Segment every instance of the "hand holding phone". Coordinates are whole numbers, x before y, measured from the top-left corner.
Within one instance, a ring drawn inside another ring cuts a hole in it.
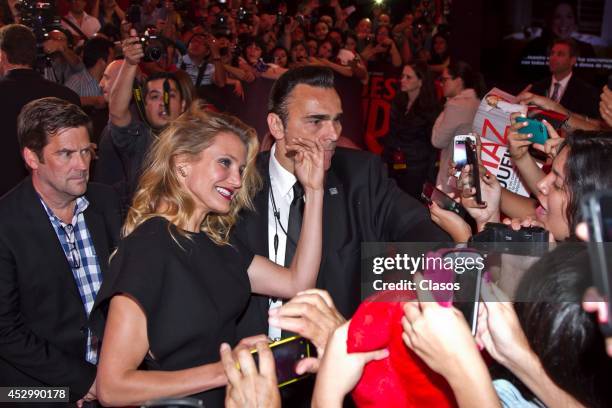
[[[432,184],[427,181],[423,186],[423,190],[421,196],[426,203],[430,205],[433,201],[442,209],[454,212],[463,218],[467,215],[465,208],[460,204],[455,201],[449,196],[441,190],[437,188]]]
[[[535,143],[543,145],[549,137],[547,129],[544,125],[540,120],[520,116],[516,118],[516,122],[522,123],[525,122],[529,125],[520,128],[517,133],[524,134],[531,134],[532,136],[529,140]]]
[[[255,406],[262,407],[273,407],[280,406],[280,394],[275,376],[274,360],[271,351],[265,342],[257,342],[256,347],[261,356],[261,363],[257,365],[252,356],[246,348],[239,346],[235,348],[235,355],[227,343],[223,343],[220,348],[221,359],[228,382],[226,401],[247,401]],[[171,406],[178,406],[177,402]]]
[[[274,342],[269,345],[273,355],[276,368],[276,374],[279,388],[293,383],[305,378],[308,375],[298,375],[296,372],[296,365],[301,360],[312,356],[314,351],[309,341],[302,337],[298,336],[294,336]],[[259,355],[256,349],[251,351],[256,364],[259,364]]]
[[[480,205],[484,204],[482,197],[480,181],[480,167],[477,155],[477,147],[476,142],[471,139],[466,139],[465,145],[466,147],[466,152],[467,162],[470,166],[470,171],[472,175],[472,179],[473,185],[476,190],[475,199],[476,203]]]
[[[453,162],[457,171],[456,175],[458,178],[459,173],[463,167],[467,164],[467,158],[465,146],[466,140],[468,139],[472,140],[474,144],[476,144],[476,140],[475,136],[471,135],[455,135],[453,141]]]

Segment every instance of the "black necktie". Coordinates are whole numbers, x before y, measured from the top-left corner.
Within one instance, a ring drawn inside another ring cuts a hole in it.
[[[284,264],[288,267],[290,265],[295,253],[301,229],[303,212],[304,210],[304,190],[298,180],[293,187],[293,199],[290,205],[287,233],[285,260]]]

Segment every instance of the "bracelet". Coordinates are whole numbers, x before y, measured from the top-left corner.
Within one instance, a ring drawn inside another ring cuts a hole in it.
[[[570,131],[572,128],[569,123],[571,119],[572,115],[572,112],[568,110],[567,118],[564,121],[561,126],[562,129],[566,131]]]

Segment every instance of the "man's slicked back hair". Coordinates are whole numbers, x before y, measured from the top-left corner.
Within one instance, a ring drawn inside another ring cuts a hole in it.
[[[271,89],[268,106],[268,112],[277,114],[281,119],[284,126],[287,127],[288,112],[287,108],[289,97],[295,87],[301,84],[319,88],[334,88],[334,75],[332,70],[326,67],[310,66],[304,66],[291,69],[278,78]]]

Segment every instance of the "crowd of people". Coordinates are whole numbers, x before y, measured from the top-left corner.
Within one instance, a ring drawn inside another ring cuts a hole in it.
[[[457,169],[453,159],[453,136],[472,133],[480,150],[480,138],[472,124],[486,90],[484,78],[468,63],[451,57],[443,2],[419,1],[405,15],[392,18],[383,6],[375,6],[368,16],[337,0],[292,2],[217,1],[131,2],[69,0],[60,28],[41,34],[20,22],[19,8],[10,0],[3,9],[0,42],[0,121],[5,127],[0,158],[3,175],[0,188],[0,387],[69,387],[69,402],[78,406],[132,406],[166,398],[193,397],[212,407],[344,406],[361,383],[373,406],[389,405],[389,396],[377,394],[377,381],[392,383],[398,378],[394,364],[373,366],[388,359],[411,358],[426,385],[447,396],[450,406],[611,406],[612,392],[607,383],[612,373],[612,337],[598,325],[608,321],[608,301],[593,288],[581,203],[591,192],[612,190],[612,174],[606,163],[612,152],[612,89],[596,90],[573,71],[580,50],[570,38],[551,38],[548,77],[519,93],[518,102],[563,116],[561,127],[543,121],[550,138],[543,144],[533,143],[531,134],[522,134],[524,111],[513,113],[507,136],[510,156],[529,197],[508,191],[480,162]],[[541,226],[559,246],[539,259],[510,286],[485,272],[475,334],[457,308],[431,300],[431,294],[419,288],[409,302],[388,301],[401,315],[387,315],[396,342],[368,351],[351,350],[362,306],[362,242],[467,243],[491,224],[501,222],[515,230]],[[395,73],[398,80],[380,156],[361,150],[342,133],[349,111],[338,87],[338,78],[351,78],[361,87],[372,72]],[[308,340],[317,353],[298,362],[294,372],[305,379],[279,389],[271,343],[297,334]],[[468,211],[473,223],[433,202],[427,207],[418,200],[425,182],[432,182]],[[252,105],[265,105],[266,134],[258,134],[249,120]],[[270,82],[266,101],[248,99],[248,89],[262,79]],[[240,112],[228,112],[222,101],[229,93],[243,102]],[[513,302],[518,292],[530,302]]]

